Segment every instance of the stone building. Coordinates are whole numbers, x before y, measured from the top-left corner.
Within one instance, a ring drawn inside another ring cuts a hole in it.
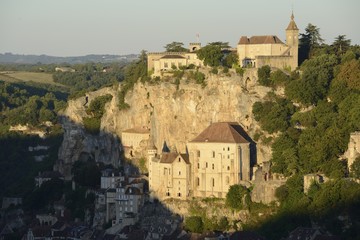
[[[348,144],[348,148],[344,155],[345,159],[346,157],[347,159],[348,168],[350,172],[352,171],[351,166],[352,168],[352,165],[356,159],[356,158],[360,157],[360,131],[356,131],[350,134],[350,139]]]
[[[238,123],[224,122],[217,123],[213,123],[195,138],[187,144],[188,148],[188,154],[168,153],[164,153],[160,156],[156,156],[156,150],[149,149],[148,153],[149,157],[149,178],[150,188],[153,192],[155,196],[161,199],[169,197],[172,198],[185,199],[189,197],[215,197],[224,198],[230,186],[236,184],[250,180],[251,176],[250,159],[250,143],[247,135]]]
[[[203,63],[197,56],[196,51],[201,48],[201,43],[189,43],[189,52],[153,52],[147,54],[148,60],[148,71],[153,71],[153,75],[154,77],[158,76],[162,76],[168,72],[173,70],[173,68],[179,69],[180,67],[184,66],[186,67],[192,64],[199,67],[203,65]]]
[[[163,196],[182,199],[186,199],[190,193],[190,181],[191,177],[190,172],[190,165],[189,158],[187,154],[182,154],[176,153],[170,152],[172,153],[164,153],[159,157],[152,156],[152,159],[149,163],[149,186],[157,198]]]
[[[249,38],[246,36],[241,37],[238,43],[237,50],[239,58],[239,62],[240,66],[250,66],[259,68],[265,65],[267,65],[281,69],[290,67],[292,71],[298,67],[298,53],[299,41],[298,37],[299,33],[299,30],[294,20],[294,16],[292,13],[290,22],[286,30],[286,44],[281,41],[278,37],[274,35],[260,36],[253,36]]]
[[[221,198],[225,197],[228,190],[231,185],[238,184],[242,181],[250,181],[250,142],[245,137],[245,133],[241,126],[236,123],[223,122],[213,123],[194,139],[188,143],[188,150],[190,155],[190,159],[192,176],[191,183],[194,197],[208,197],[213,196]]]
[[[122,144],[124,148],[126,157],[133,157],[137,152],[141,152],[141,150],[147,146],[148,141],[150,137],[150,131],[149,129],[144,127],[140,128],[141,127],[137,127],[135,128],[127,129],[123,131],[122,130],[121,138]]]

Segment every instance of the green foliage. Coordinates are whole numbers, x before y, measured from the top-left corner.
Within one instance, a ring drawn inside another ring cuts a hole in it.
[[[220,218],[220,219],[217,225],[217,230],[220,231],[224,232],[224,231],[228,230],[229,226],[229,222],[227,218],[228,217],[223,216],[225,217]]]
[[[87,113],[91,115],[96,118],[101,118],[103,115],[105,111],[105,104],[111,100],[113,96],[109,94],[107,94],[105,95],[99,96],[90,102],[89,106],[87,109]]]
[[[195,80],[196,83],[202,85],[204,88],[206,85],[205,78],[205,74],[201,73],[203,72],[196,71],[192,71],[188,73],[189,80],[190,79]]]
[[[232,52],[228,54],[227,54],[224,59],[223,61],[223,65],[226,67],[231,68],[234,66],[235,66],[239,63],[238,54],[236,52]]]
[[[146,164],[146,159],[144,158],[140,158],[139,161],[139,168],[142,173],[147,173],[148,171]]]
[[[100,118],[92,117],[85,117],[84,119],[83,117],[83,122],[85,130],[89,133],[95,135],[99,134],[100,130],[101,123],[101,119]]]
[[[210,73],[215,74],[215,75],[218,74],[218,68],[215,67],[211,69]]]
[[[281,98],[276,98],[274,103],[273,101],[259,102],[254,103],[252,111],[254,115],[256,121],[259,121],[263,129],[269,132],[269,133],[273,133],[279,131],[285,131],[289,127],[290,123],[290,119],[291,115],[295,112],[295,109],[291,102],[285,99]]]
[[[360,157],[357,157],[351,166],[351,175],[356,178],[360,178]]]
[[[204,47],[203,47],[197,51],[197,55],[200,60],[204,60],[203,61],[206,67],[208,65],[212,67],[216,67],[221,65],[221,61],[223,56],[223,54],[221,51],[221,46],[217,45],[208,45]]]
[[[331,81],[334,77],[333,68],[337,63],[337,59],[335,55],[323,55],[313,58],[315,59],[306,60],[301,67],[303,74],[301,79],[293,81],[286,85],[285,93],[288,98],[306,105],[316,104],[320,100],[324,98],[327,94],[330,86]]]
[[[97,66],[94,64],[90,63],[88,64],[75,65],[71,67],[76,68],[76,72],[56,72],[53,74],[53,78],[56,83],[60,83],[66,86],[70,87],[70,92],[73,97],[78,96],[78,92],[85,91],[93,91],[101,88],[105,86],[110,86],[116,83],[120,82],[124,79],[123,66],[116,64],[110,66],[111,70],[107,72],[102,72],[102,69],[98,69],[106,66]]]
[[[185,228],[191,232],[198,233],[202,233],[203,231],[203,225],[202,218],[199,216],[190,216],[185,219]]]
[[[290,77],[282,71],[280,70],[276,70],[270,74],[270,77],[271,85],[276,86],[283,86],[290,81]]]
[[[19,84],[7,83],[0,81],[0,109],[1,113],[0,122],[5,125],[29,124],[33,126],[37,126],[46,121],[56,123],[57,119],[57,111],[58,111],[65,106],[65,102],[61,100],[52,92],[45,93],[45,91]]]
[[[148,71],[147,66],[147,58],[146,51],[143,50],[140,55],[140,60],[137,61],[132,63],[125,68],[125,78],[122,84],[121,85],[121,89],[118,94],[118,106],[120,110],[124,110],[130,108],[129,104],[126,103],[125,100],[126,93],[130,90],[132,90],[135,83],[139,80],[142,82],[150,81],[151,79],[147,74]]]
[[[235,72],[236,70],[236,73],[240,75],[242,77],[244,75],[245,71],[246,70],[240,67],[236,67]]]
[[[27,197],[34,187],[34,178],[40,172],[51,170],[55,161],[58,157],[58,149],[62,142],[63,132],[53,130],[55,126],[50,129],[53,133],[49,135],[47,139],[42,139],[36,136],[28,136],[12,132],[1,132],[0,137],[0,196],[14,196]],[[47,151],[39,152],[28,152],[28,146],[46,145],[50,147]],[[34,161],[34,156],[40,154],[49,155],[41,162]]]
[[[165,48],[167,52],[188,52],[188,49],[184,48],[183,45],[185,45],[181,42],[174,42],[170,43],[163,47]]]
[[[270,86],[271,84],[270,76],[271,70],[270,66],[266,65],[258,69],[258,80],[261,85],[266,86]]]
[[[239,185],[234,185],[230,186],[229,190],[226,196],[226,205],[233,209],[238,210],[242,209],[244,207],[243,200],[248,194],[248,190],[243,186]]]

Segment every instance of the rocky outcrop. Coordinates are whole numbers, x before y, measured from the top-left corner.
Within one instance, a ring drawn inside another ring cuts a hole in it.
[[[155,85],[137,83],[132,90],[127,93],[125,100],[131,107],[126,110],[119,110],[117,103],[117,95],[118,89],[106,88],[87,94],[88,102],[100,95],[110,94],[114,97],[106,106],[106,111],[102,118],[100,136],[93,136],[86,134],[82,126],[82,118],[86,116],[85,108],[86,98],[84,97],[70,101],[66,110],[62,113],[64,120],[63,124],[65,131],[64,142],[59,152],[59,158],[65,163],[71,163],[81,158],[84,154],[92,157],[97,161],[104,161],[111,164],[118,155],[119,146],[116,146],[115,136],[121,137],[121,132],[126,129],[137,127],[149,127],[151,137],[157,149],[161,149],[164,140],[170,148],[182,152],[186,152],[186,143],[190,141],[208,126],[212,122],[226,121],[239,122],[251,137],[260,129],[252,114],[252,106],[255,101],[262,101],[270,89],[255,84],[255,70],[247,70],[243,78],[233,75],[229,77],[218,75],[211,75],[207,77],[206,88],[182,78],[180,86],[164,81]],[[270,147],[263,145],[259,142],[257,146],[257,163],[269,160],[271,152]]]
[[[58,160],[53,169],[60,172],[64,175],[66,180],[71,180],[71,169],[72,165],[75,161],[92,159],[97,162],[101,162],[105,164],[111,164],[116,167],[120,166],[120,160],[121,146],[119,137],[112,133],[102,131],[97,135],[93,135],[86,132],[82,123],[82,119],[87,116],[85,109],[85,96],[76,100],[70,100],[67,109],[61,113],[60,121],[64,131],[63,141],[58,153]],[[92,93],[88,93],[87,97],[89,102],[96,97],[107,93],[111,90],[107,88]]]

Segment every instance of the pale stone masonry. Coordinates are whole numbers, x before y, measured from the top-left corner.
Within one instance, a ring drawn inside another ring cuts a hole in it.
[[[198,197],[208,197],[213,196],[221,198],[225,197],[228,190],[231,185],[238,184],[242,181],[250,181],[250,142],[245,139],[243,135],[243,129],[236,123],[221,122],[217,123],[213,123],[194,139],[188,143],[188,149],[190,156],[190,161],[192,168],[192,182],[193,196]]]
[[[298,66],[299,30],[294,20],[294,16],[292,13],[290,22],[286,30],[286,43],[282,42],[277,36],[273,35],[253,36],[249,38],[246,36],[242,36],[239,41],[236,49],[239,59],[239,65],[242,67],[252,67],[259,68],[265,65],[281,69],[288,68],[294,71]],[[191,64],[200,67],[204,65],[202,60],[198,59],[196,52],[201,48],[201,43],[190,43],[189,52],[152,52],[147,54],[148,66],[148,71],[151,72],[153,77],[162,76],[166,76],[167,72],[172,72],[174,68],[178,69],[183,66],[188,66]]]
[[[195,138],[187,144],[188,150],[188,154],[168,153],[164,153],[160,156],[156,156],[156,149],[148,149],[149,159],[149,179],[150,189],[155,197],[162,199],[167,198],[171,198],[186,199],[190,197],[213,197],[224,198],[231,185],[238,184],[242,182],[251,180],[250,157],[250,143],[247,139],[247,135],[238,123],[226,122],[213,123]]]
[[[153,71],[152,75],[153,77],[162,76],[168,72],[173,71],[173,68],[178,69],[182,67],[182,66],[186,67],[192,64],[195,66],[202,67],[203,63],[197,56],[196,51],[201,48],[201,43],[189,43],[189,52],[152,52],[147,54],[148,65],[147,67],[148,71]]]
[[[299,33],[299,30],[294,20],[294,16],[292,13],[290,22],[286,30],[286,44],[281,41],[278,37],[274,35],[260,36],[253,36],[249,38],[245,36],[242,36],[239,41],[237,48],[237,52],[239,57],[239,64],[244,67],[250,65],[250,66],[259,68],[265,65],[267,65],[281,69],[287,68],[291,68],[291,70],[295,70],[298,66],[298,53],[299,41],[298,37]]]

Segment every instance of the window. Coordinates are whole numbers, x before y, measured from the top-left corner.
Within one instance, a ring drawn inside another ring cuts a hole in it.
[[[215,183],[214,178],[211,178],[211,181],[212,187],[215,187]]]
[[[215,158],[215,151],[212,151],[212,157]]]
[[[214,164],[212,164],[212,169],[214,169]]]
[[[230,151],[230,147],[228,147],[228,151]]]
[[[200,169],[200,163],[198,161],[197,166],[197,168]]]
[[[227,166],[227,170],[229,171],[230,170],[230,166]]]
[[[181,158],[178,158],[178,162],[181,162]]]
[[[181,193],[178,193],[178,197],[181,197]]]
[[[206,169],[208,167],[208,163],[206,161]]]
[[[181,175],[181,171],[179,171],[179,175]]]
[[[199,186],[200,186],[200,180],[198,176],[196,179],[196,185]]]
[[[197,153],[197,157],[200,157],[200,151],[198,149]]]
[[[168,68],[168,63],[164,63],[164,68]]]

